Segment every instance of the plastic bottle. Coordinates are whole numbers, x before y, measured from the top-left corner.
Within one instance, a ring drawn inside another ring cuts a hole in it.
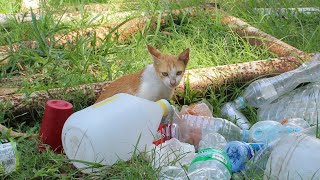
[[[253,158],[247,163],[246,168],[243,172],[245,175],[246,179],[252,179],[256,177],[263,177],[263,179],[294,179],[292,180],[301,179],[312,179],[320,177],[320,162],[320,154],[316,152],[318,152],[320,148],[320,140],[314,137],[301,133],[294,133],[286,136],[273,143],[263,147],[257,154],[257,155]]]
[[[234,102],[228,102],[224,104],[221,109],[221,115],[226,117],[233,122],[235,121],[238,126],[242,129],[249,129],[251,127],[251,123],[248,120],[240,111],[240,107],[236,106],[239,105]]]
[[[320,137],[320,124],[317,125],[315,125],[311,127],[307,128],[303,130],[302,131],[301,133],[311,136],[320,138],[318,137]]]
[[[188,170],[188,174],[190,179],[206,179],[227,180],[231,179],[231,164],[229,158],[225,152],[223,151],[226,141],[224,137],[217,133],[210,133],[205,135],[202,139],[200,143],[200,150],[194,159],[191,163]]]
[[[320,119],[320,82],[316,82],[314,83],[310,83],[304,86],[298,88],[294,90],[289,93],[282,96],[273,102],[267,105],[260,108],[257,113],[259,121],[270,119],[280,122],[284,119],[289,118],[301,118],[308,122],[311,126],[312,125],[316,124],[318,119]]]
[[[247,161],[251,159],[254,155],[255,152],[259,151],[264,144],[262,143],[248,143],[237,141],[230,141],[232,142],[228,142],[224,149],[224,150],[227,154],[230,160],[232,169],[232,172],[237,172],[242,171]]]
[[[176,121],[178,129],[175,131],[179,130],[174,134],[179,134],[179,139],[180,141],[195,145],[197,147],[201,139],[201,134],[207,134],[211,132],[215,132],[221,134],[228,141],[235,141],[235,140],[247,142],[266,143],[282,136],[289,133],[301,131],[304,128],[298,127],[286,127],[278,122],[274,121],[261,121],[256,123],[248,130],[241,130],[238,126],[231,122],[227,120],[220,118],[215,118],[200,116],[187,115],[183,115],[180,121]]]
[[[291,119],[286,119],[281,122],[282,125],[286,127],[299,127],[303,129],[310,128],[310,126],[304,119],[300,118],[289,118]]]
[[[274,77],[260,79],[253,82],[245,89],[243,96],[238,98],[235,102],[238,104],[237,106],[243,107],[247,105],[258,108],[270,103],[282,95],[293,90],[302,83],[319,81],[320,73],[320,54],[318,53],[313,56],[311,60],[305,63],[296,69],[291,71],[286,72]]]
[[[297,126],[295,127],[286,127],[282,125],[282,124],[276,121],[262,121],[255,123],[251,128],[249,132],[249,137],[251,142],[263,143],[267,143],[277,139],[284,136],[284,135],[289,134],[294,132],[298,132],[302,131],[303,128]]]
[[[62,142],[64,150],[68,158],[88,162],[93,162],[105,165],[113,165],[118,159],[129,160],[134,152],[141,152],[145,150],[146,146],[151,145],[160,123],[162,117],[172,110],[168,101],[164,100],[160,100],[156,102],[151,101],[127,94],[119,93],[105,100],[74,113],[68,118],[64,125],[62,132]],[[72,161],[76,168],[85,168],[81,172],[88,173],[95,170],[85,163]]]
[[[227,141],[236,140],[246,140],[246,136],[244,137],[243,131],[239,127],[233,123],[227,120],[220,118],[208,117],[202,116],[186,115],[182,115],[182,117],[178,117],[174,119],[174,123],[176,124],[175,128],[174,133],[180,141],[188,143],[194,145],[197,149],[203,134],[207,134],[211,132],[216,132],[220,134],[225,137]]]

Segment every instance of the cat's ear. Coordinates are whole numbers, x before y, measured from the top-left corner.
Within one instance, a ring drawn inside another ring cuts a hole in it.
[[[185,65],[188,63],[189,59],[189,55],[190,49],[188,48],[182,52],[179,56],[179,60],[183,61]]]
[[[153,59],[156,64],[158,62],[161,55],[160,51],[159,51],[155,48],[149,45],[148,44],[147,48]]]

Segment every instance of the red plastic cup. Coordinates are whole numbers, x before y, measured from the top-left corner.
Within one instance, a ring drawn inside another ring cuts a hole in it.
[[[62,129],[65,122],[68,118],[73,112],[72,110],[73,106],[71,103],[61,100],[50,100],[46,102],[46,104],[42,121],[40,129],[39,137],[40,143],[38,146],[40,152],[41,152],[45,149],[43,145],[45,144],[49,145],[52,150],[58,153],[61,153],[63,148],[62,147],[62,141],[61,139]]]

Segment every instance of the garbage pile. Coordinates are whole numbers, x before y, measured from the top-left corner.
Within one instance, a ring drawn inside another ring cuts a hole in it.
[[[159,173],[160,179],[190,180],[203,179],[254,179],[263,177],[265,179],[311,179],[315,177],[320,178],[320,156],[317,152],[320,148],[320,141],[317,137],[320,111],[319,105],[320,97],[320,54],[316,54],[313,58],[296,69],[273,77],[256,80],[245,89],[243,96],[236,98],[233,102],[228,102],[221,107],[221,117],[214,117],[211,105],[204,100],[198,103],[187,106],[186,105],[179,111],[165,99],[155,102],[127,94],[119,93],[105,100],[74,113],[64,123],[61,135],[63,149],[68,158],[72,160],[73,165],[84,173],[91,173],[99,170],[95,164],[113,166],[119,159],[127,160],[141,152],[145,152],[145,157]],[[251,124],[247,117],[240,111],[248,105],[258,109],[258,122]]]
[[[318,120],[320,116],[320,54],[316,54],[311,61],[305,63],[295,70],[284,73],[274,77],[261,79],[253,82],[246,88],[242,97],[238,97],[235,101],[225,103],[221,109],[221,114],[230,120],[215,117],[211,114],[210,107],[203,107],[207,105],[202,102],[189,106],[184,106],[180,112],[174,109],[173,123],[170,127],[170,136],[173,139],[154,146],[150,149],[156,149],[148,153],[150,161],[159,164],[166,153],[175,155],[175,159],[182,159],[178,163],[161,163],[160,179],[174,179],[178,180],[191,179],[232,179],[256,179],[257,177],[265,179],[305,179],[320,178],[320,156],[317,152],[320,147],[320,140],[316,138],[318,131]],[[258,122],[252,125],[240,110],[248,106],[258,108]],[[191,143],[195,147],[186,152]],[[172,142],[176,148],[168,148]],[[206,111],[194,110],[201,109]]]

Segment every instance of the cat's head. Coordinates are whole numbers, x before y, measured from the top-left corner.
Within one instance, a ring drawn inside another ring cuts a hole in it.
[[[163,55],[160,51],[153,47],[148,45],[147,48],[153,60],[154,67],[158,75],[165,85],[170,88],[174,88],[179,85],[180,82],[183,76],[187,66],[189,59],[189,55],[190,49],[188,48],[178,55],[164,54]]]

